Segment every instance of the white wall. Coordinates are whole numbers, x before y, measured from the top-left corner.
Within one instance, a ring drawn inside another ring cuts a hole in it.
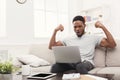
[[[111,7],[111,31],[113,34],[117,39],[120,39],[120,3],[119,5],[120,1],[120,0],[112,0]]]
[[[85,10],[97,7],[105,5],[105,6],[109,6],[110,9],[109,14],[108,20],[110,21],[107,22],[103,24],[109,29],[109,30],[112,34],[114,38],[119,39],[120,39],[120,14],[119,16],[120,12],[120,4],[119,6],[120,0],[108,0],[110,1],[106,0],[101,0],[103,1],[99,0],[79,0],[78,4],[79,2],[81,4],[82,2],[82,5],[78,5],[78,7],[82,7],[82,8],[78,10],[80,11],[81,10]]]
[[[7,5],[6,8],[6,22],[7,36],[4,38],[0,38],[0,44],[6,44],[6,45],[10,44],[14,45],[12,44],[20,44],[20,45],[24,44],[39,43],[49,43],[50,38],[34,38],[34,22],[33,18],[34,20],[33,11],[33,0],[26,0],[28,1],[24,4],[19,4],[15,1],[17,0],[6,0]],[[71,28],[72,26],[72,18],[76,15],[77,9],[77,0],[69,0],[69,7],[70,5],[69,11],[70,9],[69,16],[70,14],[69,18],[70,22],[69,21]]]
[[[72,21],[75,16],[80,14],[77,13],[81,10],[82,6],[81,7],[82,3],[82,2],[79,1],[81,0],[69,0],[69,18],[70,32],[72,34],[74,34]],[[68,25],[68,27],[69,27],[69,26]]]
[[[28,1],[24,4],[20,4],[15,1],[17,0],[6,0],[6,22],[7,36],[4,38],[0,38],[0,44],[16,44],[23,43],[28,44],[32,41],[33,37],[33,7],[32,0],[26,0]]]

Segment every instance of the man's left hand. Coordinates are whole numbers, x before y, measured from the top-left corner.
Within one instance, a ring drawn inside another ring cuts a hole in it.
[[[98,20],[95,24],[96,29],[97,28],[101,28],[105,26],[99,21]]]

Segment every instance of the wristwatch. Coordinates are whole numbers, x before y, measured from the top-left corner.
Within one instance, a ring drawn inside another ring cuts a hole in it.
[[[24,4],[27,0],[15,0],[20,4]]]

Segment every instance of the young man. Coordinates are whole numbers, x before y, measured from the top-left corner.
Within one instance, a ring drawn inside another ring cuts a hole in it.
[[[52,49],[52,46],[79,46],[80,48],[81,53],[80,53],[82,60],[82,62],[74,63],[57,63],[52,66],[51,72],[56,73],[62,73],[68,70],[75,70],[80,73],[83,74],[87,74],[89,70],[93,69],[94,67],[94,65],[93,60],[95,47],[99,45],[99,46],[113,48],[117,45],[116,44],[111,34],[106,28],[103,24],[98,21],[95,23],[95,27],[97,28],[101,28],[104,32],[106,36],[106,38],[99,36],[94,35],[85,33],[85,21],[83,17],[81,16],[77,16],[73,18],[73,23],[74,31],[76,34],[75,36],[65,39],[62,41],[56,41],[56,33],[59,31],[63,31],[64,29],[65,28],[61,25],[60,25],[56,28],[55,29],[51,38],[49,45],[49,49]]]

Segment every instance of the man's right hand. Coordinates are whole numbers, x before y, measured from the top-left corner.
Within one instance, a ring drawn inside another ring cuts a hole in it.
[[[49,44],[49,49],[52,49],[52,46],[63,46],[62,42],[58,41],[56,41],[56,35],[57,31],[63,31],[64,29],[63,25],[60,24],[56,29],[55,27],[55,29],[52,36],[50,41]]]
[[[55,27],[55,31],[63,31],[64,29],[63,25],[60,24],[56,29]]]

